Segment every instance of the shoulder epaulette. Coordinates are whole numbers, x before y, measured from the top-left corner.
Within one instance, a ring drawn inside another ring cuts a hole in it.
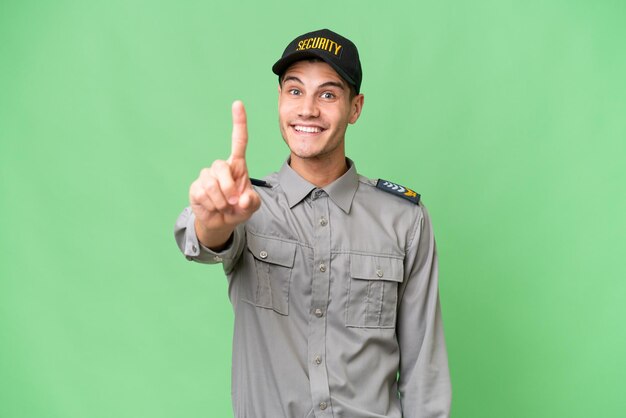
[[[420,196],[421,195],[410,189],[395,183],[381,179],[377,179],[376,187],[382,190],[408,200],[415,204],[419,204]]]
[[[272,186],[268,183],[266,181],[252,178],[250,178],[251,183],[255,186],[271,188]]]

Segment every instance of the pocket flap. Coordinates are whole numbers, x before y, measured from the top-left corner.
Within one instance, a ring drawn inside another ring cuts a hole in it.
[[[261,261],[286,267],[292,268],[294,264],[295,253],[296,249],[296,243],[277,239],[258,236],[247,231],[247,246],[249,250],[255,258]]]
[[[371,280],[384,280],[398,282],[403,282],[403,259],[380,256],[352,254],[350,256],[350,267],[351,277],[360,279]]]

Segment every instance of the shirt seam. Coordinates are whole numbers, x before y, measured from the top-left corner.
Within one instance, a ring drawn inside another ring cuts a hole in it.
[[[424,219],[424,215],[423,210],[420,210],[415,220],[415,225],[413,229],[413,232],[407,243],[407,248],[404,250],[408,252],[408,248],[412,247],[414,241],[417,236],[417,233],[422,220]]]
[[[381,257],[385,257],[392,258],[400,260],[404,260],[404,255],[395,254],[378,252],[371,252],[348,250],[343,250],[331,249],[331,254],[347,254],[352,255],[350,254],[366,256]]]

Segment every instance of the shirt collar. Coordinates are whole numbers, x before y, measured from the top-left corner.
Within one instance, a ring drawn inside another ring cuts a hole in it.
[[[354,196],[358,187],[358,176],[355,165],[352,160],[345,158],[349,168],[341,177],[321,189],[325,191],[337,206],[338,205],[344,212],[349,213]],[[290,208],[292,208],[306,197],[311,191],[317,187],[303,178],[289,166],[289,158],[281,168],[278,174],[278,179],[280,184],[286,195]]]

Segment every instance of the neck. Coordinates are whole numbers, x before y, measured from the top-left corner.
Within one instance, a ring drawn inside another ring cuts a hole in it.
[[[329,156],[325,156],[313,158],[302,158],[298,157],[292,153],[290,163],[291,168],[307,181],[313,184],[317,187],[323,187],[333,182],[347,172],[348,168],[345,155],[341,155],[341,158],[332,158]]]

